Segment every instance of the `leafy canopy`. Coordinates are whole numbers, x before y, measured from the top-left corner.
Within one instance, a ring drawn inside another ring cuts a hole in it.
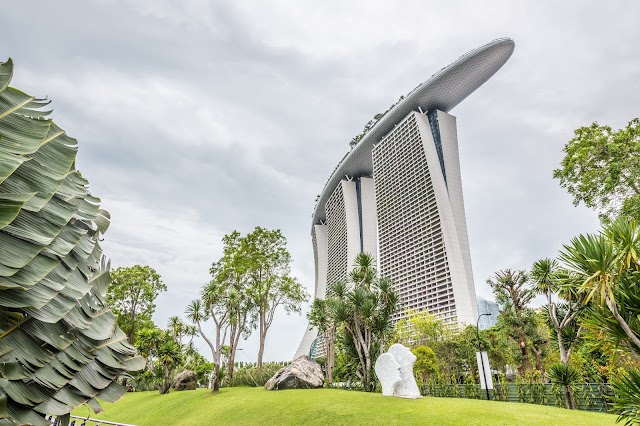
[[[118,325],[127,333],[130,343],[134,341],[135,330],[142,324],[149,325],[156,307],[155,301],[160,292],[166,291],[167,287],[162,281],[160,275],[152,268],[148,266],[134,265],[136,266],[117,268],[111,272],[111,283],[108,290],[107,300],[114,312],[118,317]]]
[[[560,180],[560,185],[574,197],[573,201],[576,206],[582,201],[587,207],[599,210],[603,219],[613,220],[620,214],[640,219],[640,119],[634,117],[625,128],[614,130],[609,126],[602,126],[597,123],[577,129],[573,138],[564,147],[565,156],[560,167],[553,172],[553,177]]]

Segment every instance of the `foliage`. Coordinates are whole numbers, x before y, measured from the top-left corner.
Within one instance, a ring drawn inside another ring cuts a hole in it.
[[[171,393],[167,395],[159,395],[155,392],[129,393],[117,404],[107,404],[105,413],[97,417],[114,421],[138,424],[178,424],[188,426],[207,424],[242,425],[369,425],[387,424],[438,425],[534,425],[547,424],[593,426],[614,426],[616,416],[609,414],[568,410],[538,405],[464,399],[428,398],[417,400],[384,397],[377,393],[353,392],[337,389],[267,391],[261,388],[236,387],[223,389],[214,397],[208,396],[205,390]],[[77,414],[86,416],[86,411]]]
[[[620,214],[640,220],[640,119],[634,118],[624,129],[614,130],[608,126],[603,126],[596,123],[577,129],[573,138],[564,147],[565,156],[560,167],[553,172],[553,177],[560,180],[560,185],[573,195],[575,206],[582,202],[588,207],[600,210],[602,218],[612,221]]]
[[[593,334],[602,333],[605,343],[612,346],[625,348],[636,356],[640,356],[640,321],[637,316],[640,312],[640,265],[637,260],[640,250],[640,227],[637,221],[622,218],[612,223],[607,224],[599,234],[587,234],[576,237],[561,250],[560,259],[568,268],[578,275],[580,285],[574,290],[586,294],[584,304],[592,300],[594,305],[587,314],[586,326],[591,329]]]
[[[309,296],[296,278],[290,275],[291,256],[286,247],[286,239],[279,230],[269,230],[257,226],[253,231],[238,241],[244,265],[243,267],[249,283],[249,292],[257,316],[259,336],[258,367],[262,365],[266,336],[271,325],[277,309],[282,308],[288,313],[300,313],[302,303],[308,300]]]
[[[438,373],[438,361],[434,352],[431,348],[421,345],[411,350],[416,357],[416,361],[414,365],[414,372],[420,379],[423,384],[427,383],[429,376]]]
[[[559,362],[551,365],[548,371],[549,377],[552,383],[560,385],[564,387],[566,408],[570,409],[574,409],[575,405],[573,400],[572,387],[580,378],[580,373],[570,365],[565,363]]]
[[[187,308],[186,313],[188,320],[196,324],[201,337],[205,340],[211,351],[213,359],[214,368],[213,375],[212,392],[218,392],[220,385],[220,372],[222,365],[222,354],[228,329],[231,306],[230,300],[233,296],[234,289],[227,286],[215,277],[201,289],[201,298],[193,300]],[[203,327],[207,320],[212,320],[214,327],[212,340],[204,331]]]
[[[243,386],[252,386],[263,387],[269,379],[275,375],[283,367],[282,363],[272,362],[263,363],[262,367],[251,366],[234,369],[236,370],[232,378],[227,378],[224,382],[224,386],[228,387]]]
[[[223,236],[223,255],[218,261],[213,263],[210,269],[211,278],[217,281],[220,286],[226,286],[228,291],[229,331],[229,349],[226,355],[228,360],[227,367],[227,374],[229,378],[233,377],[235,357],[241,337],[248,338],[255,323],[255,307],[250,292],[250,286],[248,278],[246,259],[242,250],[242,237],[238,231]]]
[[[396,323],[394,334],[393,341],[409,346],[413,347],[421,345],[432,347],[438,342],[442,340],[448,333],[444,323],[426,310],[419,311],[413,310],[409,310],[405,312],[405,316]]]
[[[368,253],[359,253],[354,262],[354,267],[349,276],[349,284],[339,281],[333,285],[330,291],[335,297],[335,306],[333,310],[334,320],[339,325],[342,336],[342,348],[349,354],[352,360],[357,359],[358,368],[355,373],[361,378],[364,389],[370,392],[375,389],[372,360],[376,359],[393,329],[391,321],[391,317],[396,310],[399,300],[390,280],[378,277],[373,259]]]
[[[612,382],[612,385],[615,395],[612,399],[614,412],[619,413],[618,421],[624,421],[625,425],[640,424],[640,369],[632,369],[627,372],[617,379]]]
[[[47,117],[50,111],[42,111],[49,101],[36,98],[8,86],[13,74],[13,62],[0,63],[0,288],[0,360],[2,367],[0,382],[0,424],[48,424],[42,414],[60,415],[61,424],[68,424],[70,410],[86,403],[95,411],[101,410],[97,400],[116,401],[126,390],[116,380],[130,371],[142,368],[145,362],[128,343],[106,301],[109,271],[98,242],[108,228],[110,215],[99,207],[100,200],[88,193],[88,181],[74,168],[78,143]]]
[[[400,96],[400,98],[385,111],[381,113],[376,114],[373,119],[370,120],[364,127],[362,132],[351,139],[350,143],[350,147],[352,150],[376,124],[390,111],[399,103],[404,99],[404,96]]]
[[[568,271],[559,268],[558,261],[546,258],[534,262],[531,272],[531,280],[538,293],[545,295],[547,303],[545,312],[547,323],[556,333],[561,363],[568,363],[574,344],[578,341],[580,316],[583,312],[585,293],[576,291],[575,281],[576,276]],[[556,301],[555,296],[560,300],[565,302]]]
[[[335,362],[335,342],[338,324],[335,319],[335,309],[338,304],[336,300],[331,298],[327,300],[316,298],[313,302],[311,309],[308,315],[310,325],[317,328],[320,336],[324,339],[325,351],[326,355],[323,361],[325,368],[327,384],[331,385],[333,381],[333,373]]]
[[[533,355],[535,359],[534,368],[540,370],[542,366],[542,361],[547,349],[548,337],[548,330],[537,312],[527,306],[536,294],[536,290],[529,285],[529,276],[525,270],[515,271],[508,269],[496,272],[494,278],[487,280],[495,295],[497,303],[503,308],[497,322],[499,326],[504,329],[512,340],[514,346],[519,349],[513,353],[521,375],[531,366],[529,355]]]
[[[111,271],[111,281],[107,295],[107,301],[118,318],[118,325],[127,333],[129,344],[134,342],[136,328],[142,328],[143,324],[149,326],[156,307],[155,301],[160,292],[166,291],[167,287],[162,281],[160,275],[152,268],[148,266],[135,265],[130,267],[121,267]]]

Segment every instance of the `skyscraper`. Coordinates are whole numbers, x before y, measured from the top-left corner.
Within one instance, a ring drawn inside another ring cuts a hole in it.
[[[333,172],[318,199],[313,216],[312,231],[316,275],[315,296],[322,299],[335,281],[345,279],[357,254],[366,251],[377,259],[380,274],[393,280],[403,306],[395,315],[396,320],[402,317],[406,309],[426,310],[454,326],[476,323],[477,309],[466,224],[459,163],[456,118],[448,112],[485,82],[507,62],[515,47],[511,39],[499,39],[467,53],[417,87],[378,120],[343,159]],[[295,356],[311,353],[318,331],[309,326]]]

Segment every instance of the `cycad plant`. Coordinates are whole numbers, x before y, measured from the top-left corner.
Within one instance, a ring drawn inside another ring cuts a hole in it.
[[[97,400],[116,401],[126,390],[116,380],[128,371],[141,369],[145,362],[127,342],[126,335],[116,326],[116,318],[104,299],[110,281],[108,268],[97,240],[108,228],[109,214],[99,207],[99,199],[88,193],[88,183],[75,168],[77,142],[47,117],[50,111],[44,111],[48,101],[30,96],[9,86],[14,64],[10,60],[0,64],[0,364],[0,424],[47,424],[44,414],[60,416],[60,424],[68,423],[71,409],[86,403],[96,412],[101,410]]]

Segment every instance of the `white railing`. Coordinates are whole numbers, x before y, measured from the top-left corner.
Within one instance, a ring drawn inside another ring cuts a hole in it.
[[[101,425],[122,426],[137,426],[134,425],[97,419],[91,419],[93,418],[75,416],[71,415],[71,419],[70,425],[77,426],[97,426]],[[57,425],[57,419],[54,418],[54,416],[48,416],[46,420],[53,421],[53,425]]]

